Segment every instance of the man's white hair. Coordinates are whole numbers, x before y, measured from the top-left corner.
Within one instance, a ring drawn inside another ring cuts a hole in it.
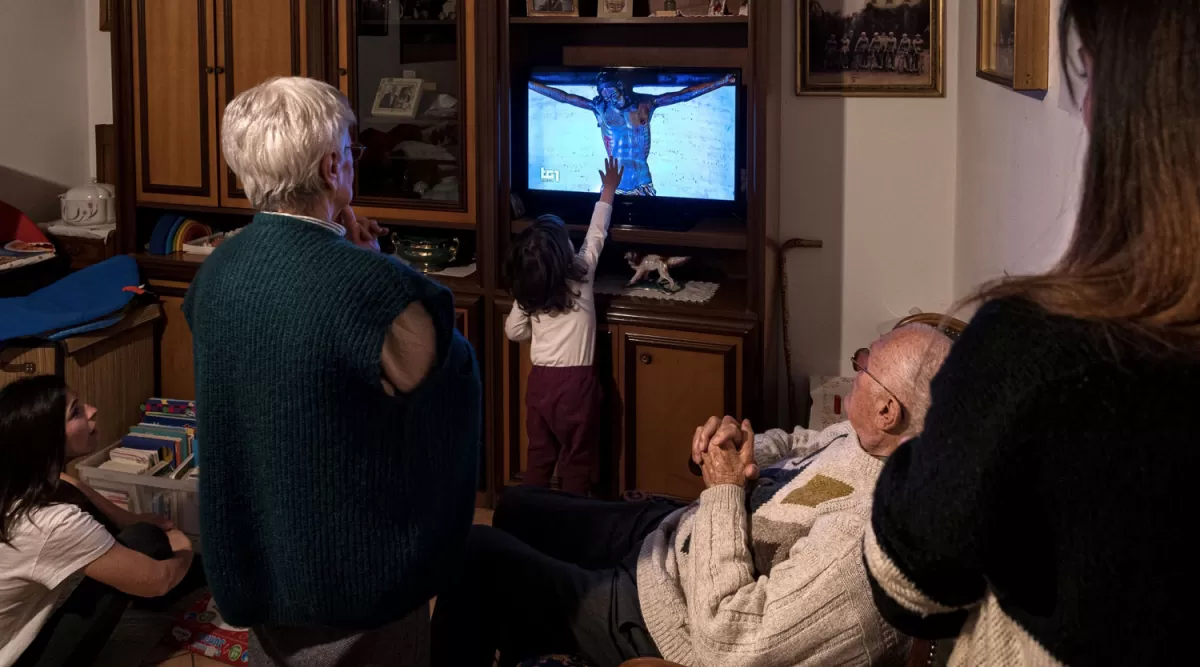
[[[951,339],[934,327],[922,324],[911,324],[889,333],[885,338],[888,360],[885,380],[889,389],[895,391],[902,398],[908,418],[903,435],[918,435],[923,431],[925,418],[931,403],[930,384],[940,370],[950,351]]]
[[[222,124],[222,152],[231,170],[238,176],[253,207],[265,211],[299,211],[319,196],[327,187],[320,170],[322,158],[329,153],[341,153],[344,135],[356,121],[347,99],[337,89],[324,82],[302,77],[282,77],[268,80],[238,95],[225,109]]]

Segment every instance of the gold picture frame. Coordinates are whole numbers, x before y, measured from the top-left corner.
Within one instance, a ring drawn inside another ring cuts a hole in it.
[[[1049,84],[1050,0],[978,0],[977,41],[977,76],[1017,91],[1047,91]]]
[[[796,0],[796,94],[800,96],[875,97],[945,97],[945,0],[910,0],[890,6],[873,5],[873,12],[826,11],[819,0]]]
[[[579,17],[579,0],[526,0],[527,8],[527,15],[531,17]]]

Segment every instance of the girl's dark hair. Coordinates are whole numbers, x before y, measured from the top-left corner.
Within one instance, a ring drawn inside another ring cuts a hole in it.
[[[511,250],[507,265],[507,272],[510,278],[512,295],[523,311],[530,314],[562,312],[571,308],[578,293],[571,290],[570,282],[581,282],[587,277],[586,269],[578,262],[563,221],[555,215],[543,215],[518,235]]]
[[[1200,352],[1200,1],[1190,0],[1063,0],[1059,34],[1063,72],[1070,70],[1077,55],[1068,51],[1071,28],[1077,30],[1084,53],[1091,59],[1091,125],[1079,216],[1072,240],[1062,259],[1047,274],[1004,279],[984,286],[975,298],[980,301],[1006,297],[1023,297],[1050,312],[1107,324],[1111,329],[1166,344],[1166,348]]]
[[[67,386],[60,376],[43,375],[19,380],[0,389],[0,543],[10,544],[13,528],[20,519],[29,515],[32,511],[48,504],[64,465],[66,437]]]

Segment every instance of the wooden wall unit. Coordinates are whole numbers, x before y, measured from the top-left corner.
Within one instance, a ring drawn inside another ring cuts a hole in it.
[[[472,276],[442,280],[455,294],[456,324],[476,348],[484,381],[485,448],[479,502],[487,505],[504,486],[519,483],[525,463],[524,395],[530,366],[528,346],[504,339],[503,320],[512,304],[502,267],[513,236],[528,223],[511,216],[510,199],[523,166],[523,90],[529,69],[536,66],[658,65],[741,68],[746,117],[744,214],[686,231],[613,228],[601,272],[624,272],[619,257],[626,250],[692,255],[707,277],[722,284],[715,298],[706,304],[682,304],[626,297],[599,297],[596,364],[607,386],[600,496],[635,489],[691,499],[703,485],[686,467],[691,434],[708,416],[730,413],[758,420],[763,404],[763,336],[776,283],[767,256],[766,187],[766,95],[772,62],[767,41],[771,12],[713,19],[527,18],[524,0],[461,0],[454,20],[394,20],[360,34],[359,0],[112,0],[114,111],[120,205],[118,251],[135,254],[153,288],[162,295],[164,315],[158,370],[159,393],[176,398],[194,397],[191,336],[179,308],[200,260],[182,256],[151,256],[139,251],[160,214],[176,210],[226,230],[249,221],[248,203],[219,152],[220,115],[236,94],[274,75],[306,75],[325,80],[346,93],[358,118],[357,140],[376,145],[373,165],[360,164],[357,209],[406,235],[458,235],[471,250],[478,269]],[[437,123],[425,117],[390,122],[371,115],[372,93],[383,79],[425,67],[434,53],[457,58],[458,70],[440,65],[424,73],[428,98],[457,87],[459,115],[452,119],[461,188],[459,200],[436,201],[414,196],[397,177],[396,191],[381,190],[396,141],[411,139]],[[587,219],[568,219],[570,231],[581,237]],[[364,174],[373,169],[375,179],[364,188]],[[394,56],[390,44],[403,37]]]

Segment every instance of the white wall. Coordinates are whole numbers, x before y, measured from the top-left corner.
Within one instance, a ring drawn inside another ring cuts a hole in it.
[[[946,1],[946,98],[918,99],[884,98],[823,98],[795,96],[795,0],[782,1],[781,107],[779,204],[782,240],[799,237],[822,240],[823,250],[792,250],[788,256],[793,374],[801,382],[807,375],[848,373],[852,351],[866,345],[915,307],[928,311],[942,310],[952,301],[959,66],[959,1]]]
[[[89,146],[92,142],[89,121],[88,47],[85,32],[85,5],[96,5],[88,0],[0,0],[0,172],[0,197],[24,210],[37,220],[55,218],[57,210],[55,195],[70,187],[86,182],[90,172]]]
[[[1058,63],[1057,18],[1060,2],[1052,2],[1051,67],[1050,89],[1043,99],[1014,92],[974,76],[974,59],[965,57],[975,51],[976,2],[963,2],[959,23],[964,59],[959,74],[958,169],[954,291],[956,298],[967,295],[982,282],[1009,273],[1027,273],[1046,269],[1060,256],[1072,230],[1076,211],[1081,160],[1086,148],[1083,122],[1064,85]]]

